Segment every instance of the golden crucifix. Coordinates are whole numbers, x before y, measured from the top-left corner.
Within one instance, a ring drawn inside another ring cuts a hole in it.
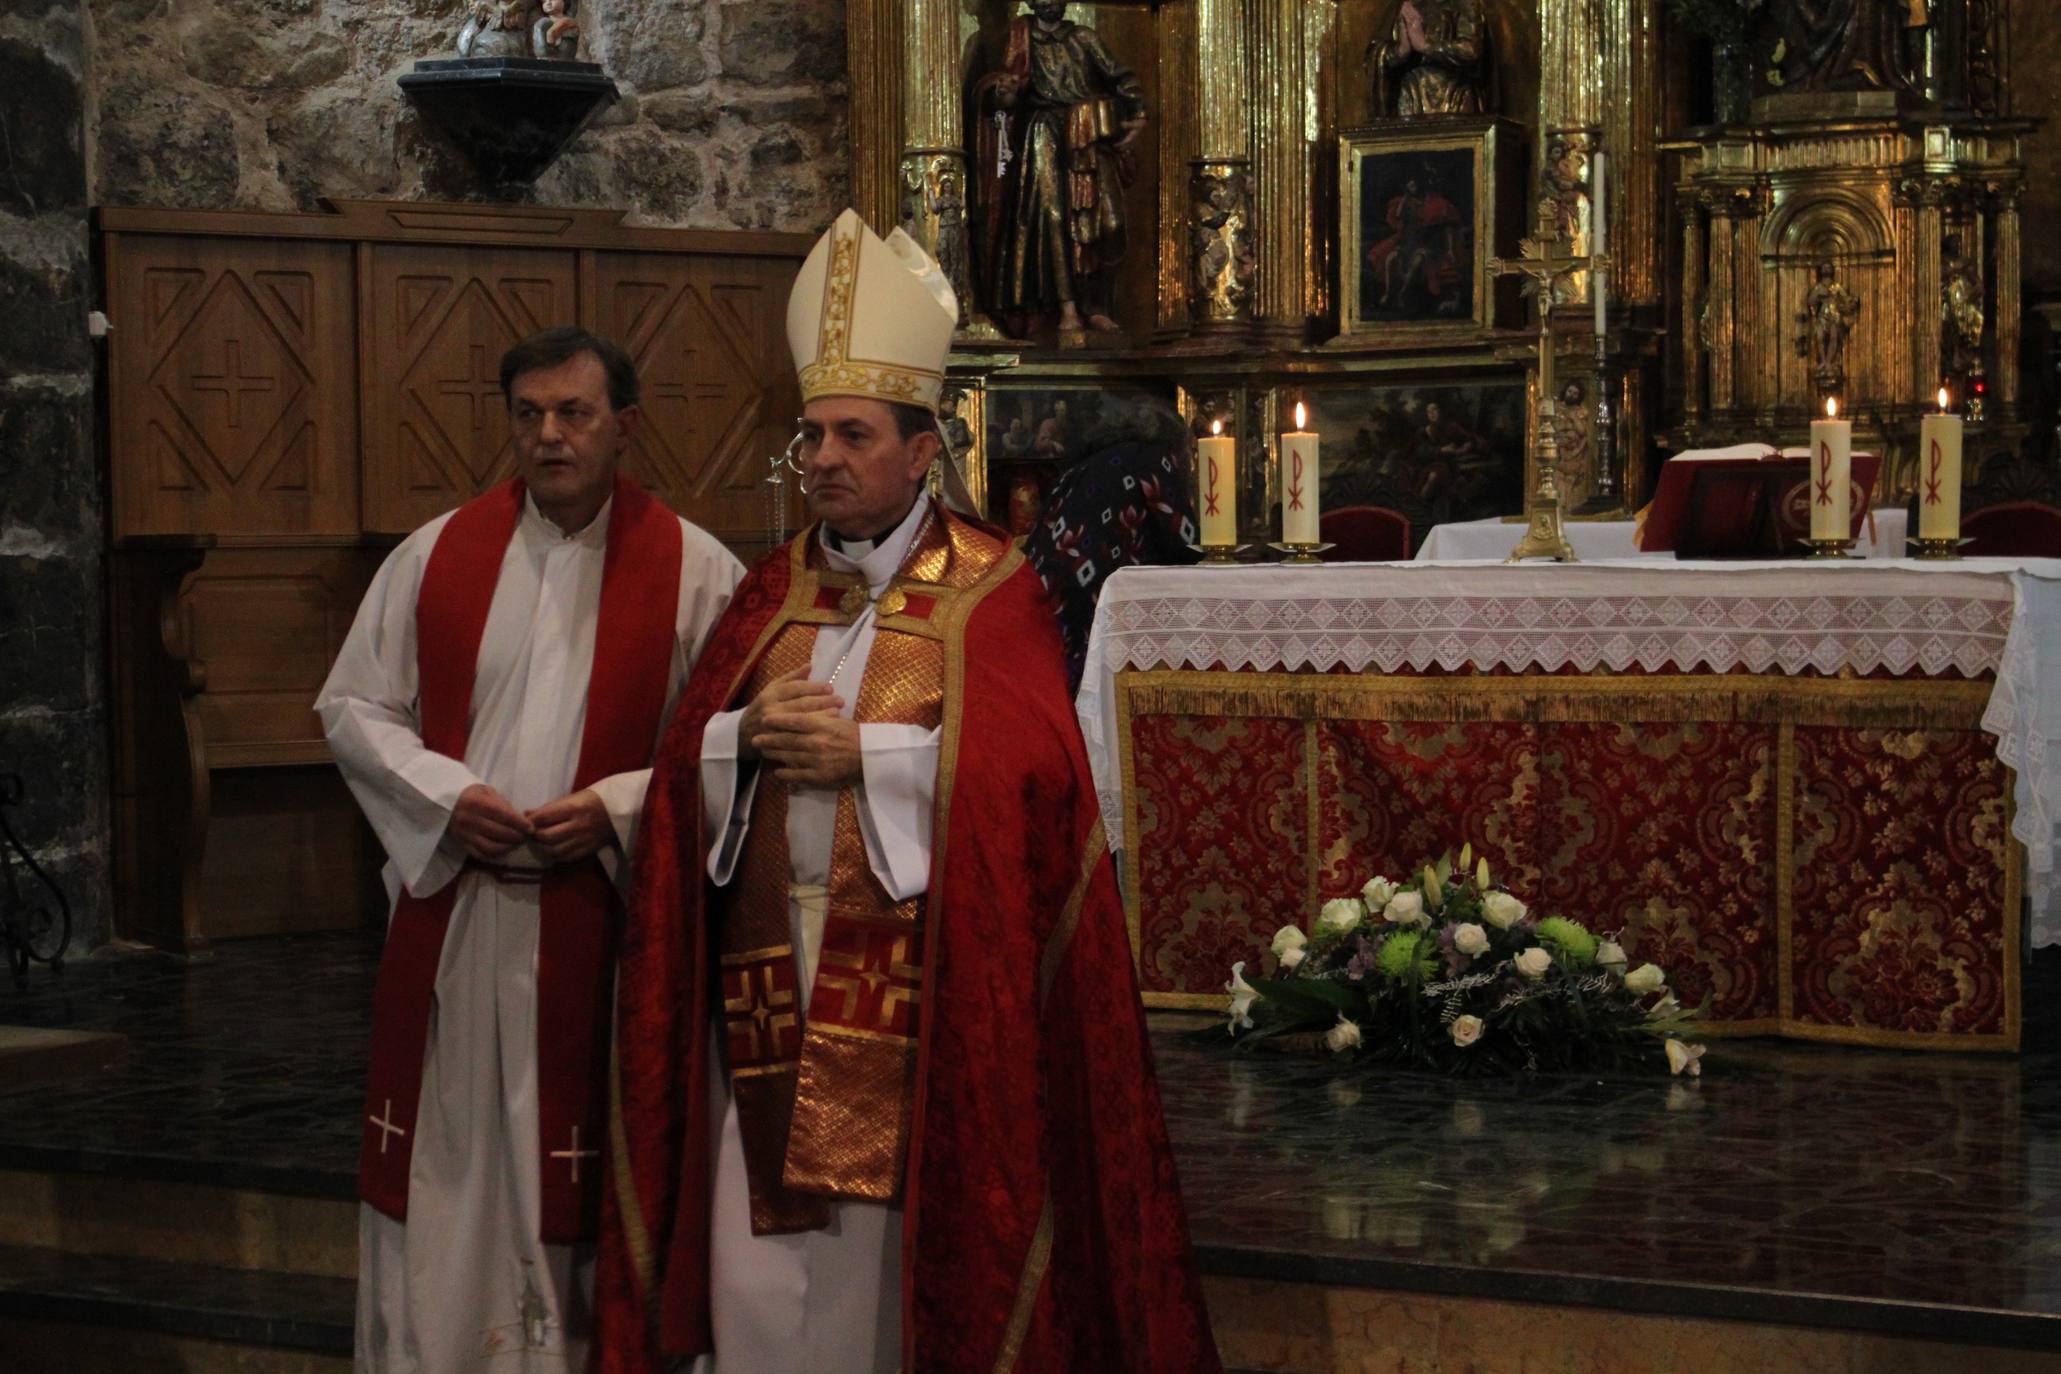
[[[1552,327],[1553,302],[1560,280],[1580,272],[1607,271],[1611,263],[1605,255],[1573,255],[1571,241],[1559,232],[1556,208],[1551,198],[1540,198],[1535,234],[1522,241],[1517,259],[1491,258],[1489,267],[1496,276],[1524,275],[1523,295],[1534,299],[1539,318],[1538,429],[1536,440],[1540,474],[1538,484],[1527,504],[1528,527],[1506,562],[1543,557],[1565,562],[1578,561],[1565,532],[1556,475],[1558,453],[1554,422],[1556,410],[1554,337]]]

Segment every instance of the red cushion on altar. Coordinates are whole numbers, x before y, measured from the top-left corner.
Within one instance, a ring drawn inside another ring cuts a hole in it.
[[[1411,526],[1407,517],[1392,509],[1365,505],[1341,507],[1323,512],[1320,518],[1320,539],[1335,546],[1319,555],[1326,562],[1402,561],[1410,558]]]
[[[1966,515],[1962,522],[1962,534],[1968,541],[1961,549],[1963,556],[2015,557],[2061,557],[2061,509],[2037,501],[2021,501],[1988,506]]]

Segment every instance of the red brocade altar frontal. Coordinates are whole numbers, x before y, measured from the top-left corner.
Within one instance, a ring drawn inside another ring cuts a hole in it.
[[[1120,847],[1133,946],[1148,1003],[1219,1009],[1230,964],[1260,960],[1279,925],[1306,920],[1324,900],[1468,841],[1540,913],[1567,915],[1620,938],[1630,960],[1661,963],[1684,1004],[1709,998],[1706,1029],[1880,1045],[2015,1049],[2021,1022],[2019,967],[2026,940],[2061,942],[2051,880],[2061,793],[2061,657],[2061,562],[1703,564],[1641,561],[1563,567],[1437,564],[1124,570],[1107,585],[1099,609],[1079,706],[1113,847]]]

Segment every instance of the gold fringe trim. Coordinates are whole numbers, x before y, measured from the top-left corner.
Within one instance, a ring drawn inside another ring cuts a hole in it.
[[[647,1317],[655,1329],[658,1318],[656,1307],[656,1268],[629,1154],[623,1117],[619,1055],[616,1046],[612,1043],[609,1070],[609,1107],[611,1122],[611,1164],[617,1188],[625,1240],[640,1293],[648,1305]]]
[[[1121,721],[1147,714],[1310,720],[1557,723],[1643,721],[1775,724],[1853,728],[1977,729],[1993,685],[1985,681],[1833,679],[1707,674],[1603,676],[1450,677],[1230,673],[1177,670],[1121,673],[1116,677]]]

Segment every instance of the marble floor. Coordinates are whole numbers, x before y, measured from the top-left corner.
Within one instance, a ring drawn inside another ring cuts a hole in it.
[[[1584,1076],[1472,1082],[1343,1068],[1321,1059],[1227,1052],[1191,1020],[1155,1017],[1155,1036],[1170,1126],[1204,1270],[1229,1276],[1893,1332],[2061,1350],[2061,1016],[2061,950],[2029,964],[2027,1050],[2016,1057],[1895,1053],[1754,1041],[1713,1041],[1702,1080]],[[139,952],[73,964],[60,979],[39,970],[26,993],[0,984],[0,1023],[119,1032],[131,1038],[127,1067],[100,1077],[0,1091],[0,1166],[235,1184],[316,1197],[349,1197],[376,946],[370,936],[302,935],[226,943],[206,961]]]

